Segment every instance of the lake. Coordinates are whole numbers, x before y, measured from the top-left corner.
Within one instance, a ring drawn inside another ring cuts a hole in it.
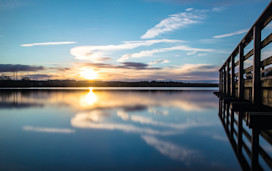
[[[218,115],[218,98],[213,94],[214,88],[130,88],[38,88],[34,89],[0,89],[0,170],[237,170],[241,169],[230,144]]]

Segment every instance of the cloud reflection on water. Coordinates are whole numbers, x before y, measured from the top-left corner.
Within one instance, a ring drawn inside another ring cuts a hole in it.
[[[70,121],[71,125],[74,129],[42,127],[23,126],[23,131],[28,131],[50,133],[75,133],[75,129],[84,129],[97,130],[120,131],[127,133],[137,134],[149,145],[153,147],[162,154],[170,158],[184,162],[186,164],[190,164],[192,160],[199,160],[201,155],[199,151],[187,148],[182,144],[174,144],[167,140],[168,137],[180,134],[185,134],[189,129],[214,126],[214,123],[205,118],[200,115],[194,115],[197,113],[217,108],[217,103],[216,99],[207,94],[212,92],[198,91],[177,91],[173,92],[163,91],[97,91],[90,89],[90,91],[75,91],[49,90],[27,91],[13,91],[8,93],[0,92],[0,104],[5,104],[9,103],[18,105],[23,104],[41,104],[44,108],[57,106],[58,107],[65,107],[69,112],[73,114]],[[164,140],[160,140],[159,136],[163,136]]]
[[[157,126],[167,127],[177,129],[186,129],[194,127],[206,126],[210,126],[213,124],[206,122],[201,122],[193,120],[188,120],[184,123],[176,123],[178,124],[172,123],[162,122],[156,121],[151,118],[143,116],[137,115],[130,115],[126,112],[122,111],[117,111],[117,116],[118,116],[124,120],[129,120],[134,122],[138,122],[138,123],[150,125]]]
[[[173,159],[182,161],[187,165],[191,164],[192,161],[198,161],[201,159],[201,155],[198,151],[184,147],[178,146],[170,142],[161,140],[155,137],[146,135],[141,135],[142,139],[149,145],[153,147],[157,150],[162,154]]]
[[[98,122],[92,122],[94,121],[89,119],[92,118],[93,118],[93,112],[87,112],[85,113],[80,113],[75,115],[71,120],[71,124],[73,127],[80,128],[98,129],[107,130],[117,130],[132,133],[148,134],[155,135],[170,135],[175,134],[178,132],[170,131],[159,131],[149,128],[143,128],[129,124],[116,123]]]
[[[21,128],[25,131],[41,132],[48,133],[60,133],[64,134],[75,133],[75,130],[66,128],[57,128],[45,127],[41,127],[27,126],[23,126],[23,128]]]

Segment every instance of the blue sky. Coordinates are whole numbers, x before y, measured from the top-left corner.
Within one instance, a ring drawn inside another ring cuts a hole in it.
[[[12,70],[17,70],[20,76],[26,76],[38,79],[83,79],[94,78],[100,80],[119,80],[128,81],[151,80],[176,80],[188,82],[203,81],[216,82],[218,76],[217,70],[237,45],[268,4],[270,0],[242,0],[238,2],[234,0],[223,1],[219,0],[105,0],[97,1],[85,0],[0,0],[0,71],[6,75],[12,74]],[[271,23],[267,28],[271,30]],[[95,76],[88,77],[88,73]]]

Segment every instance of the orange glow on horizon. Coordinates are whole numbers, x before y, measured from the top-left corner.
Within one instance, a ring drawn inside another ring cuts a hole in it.
[[[86,79],[91,80],[96,79],[98,76],[97,71],[96,73],[93,69],[87,68],[81,68],[80,71],[81,78],[82,77]]]

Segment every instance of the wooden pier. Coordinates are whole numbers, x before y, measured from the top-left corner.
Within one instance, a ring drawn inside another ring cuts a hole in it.
[[[247,100],[251,102],[256,105],[261,105],[272,106],[272,53],[264,59],[261,54],[262,49],[268,46],[272,41],[272,32],[266,37],[262,38],[262,32],[265,27],[269,24],[272,19],[272,1],[270,3],[248,32],[230,55],[223,65],[219,71],[219,94],[232,97],[237,98],[241,100]],[[248,49],[253,43],[253,48]],[[244,55],[244,50],[249,51]]]
[[[219,92],[214,93],[219,97],[219,116],[237,158],[243,170],[272,170],[272,160],[271,153],[265,149],[262,143],[265,142],[266,146],[272,147],[272,51],[267,51],[266,56],[262,55],[264,48],[271,48],[272,44],[272,35],[271,31],[267,34],[263,34],[264,30],[269,24],[272,25],[272,0],[267,7],[227,59],[219,70]]]

